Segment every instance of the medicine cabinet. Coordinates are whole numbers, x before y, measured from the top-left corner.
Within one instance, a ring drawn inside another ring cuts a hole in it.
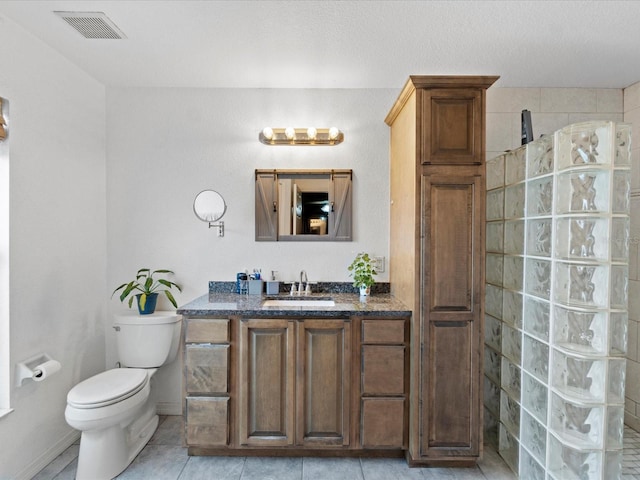
[[[352,170],[255,170],[255,241],[352,241]]]

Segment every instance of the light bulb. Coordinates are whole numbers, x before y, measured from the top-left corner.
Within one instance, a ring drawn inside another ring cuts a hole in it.
[[[336,140],[338,137],[340,132],[338,128],[334,127],[331,127],[329,130],[329,138],[332,140]]]
[[[290,140],[294,139],[295,135],[295,131],[294,128],[290,127],[287,127],[285,130],[285,134],[286,138]]]
[[[313,140],[315,140],[317,133],[317,129],[314,127],[309,127],[307,130],[307,135],[308,139]]]
[[[265,127],[262,132],[265,139],[270,140],[273,138],[274,133],[272,128],[270,127]]]

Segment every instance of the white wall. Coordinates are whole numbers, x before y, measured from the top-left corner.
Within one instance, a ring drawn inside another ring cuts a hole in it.
[[[400,87],[396,90],[160,89],[133,89],[111,88],[107,89],[108,267],[108,285],[112,288],[131,279],[139,267],[166,268],[176,271],[175,279],[185,287],[177,302],[183,304],[207,292],[208,280],[234,281],[236,272],[260,267],[264,273],[277,269],[281,280],[294,280],[303,268],[311,281],[349,281],[347,267],[355,255],[362,250],[388,257],[388,170],[388,128],[383,120],[399,93]],[[255,242],[254,237],[254,170],[267,168],[292,169],[353,168],[353,242]],[[289,126],[299,127],[313,125],[320,127],[338,126],[345,133],[345,140],[341,145],[312,147],[266,146],[257,141],[263,126]],[[214,189],[221,193],[228,206],[225,218],[225,236],[221,238],[193,215],[192,205],[195,195],[203,189]],[[156,384],[160,384],[160,402],[180,402],[179,365],[175,364],[159,374]],[[112,364],[116,358],[111,334],[108,338],[107,364]],[[123,308],[115,298],[109,305],[112,312]],[[388,282],[387,269],[377,280]]]
[[[65,423],[64,414],[67,392],[74,384],[104,368],[104,318],[106,282],[105,143],[105,88],[12,22],[0,16],[0,77],[0,96],[8,98],[11,104],[10,147],[10,351],[12,375],[16,363],[45,351],[62,363],[62,372],[39,384],[29,381],[23,387],[11,389],[11,405],[15,411],[0,419],[0,479],[29,478],[65,448],[77,434]]]

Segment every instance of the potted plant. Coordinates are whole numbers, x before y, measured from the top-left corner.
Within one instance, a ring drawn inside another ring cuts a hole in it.
[[[355,258],[349,267],[348,266],[349,275],[353,277],[353,286],[360,289],[360,295],[363,296],[369,295],[371,286],[375,283],[374,275],[378,275],[373,265],[373,261],[367,252],[360,252]]]
[[[151,271],[148,267],[138,270],[135,280],[123,284],[116,288],[112,294],[112,298],[118,291],[122,290],[119,296],[121,303],[129,296],[128,304],[130,309],[135,296],[140,315],[152,314],[155,310],[158,294],[163,291],[173,306],[177,308],[177,304],[170,290],[174,287],[181,292],[181,287],[177,284],[164,278],[154,278],[154,275],[158,276],[162,275],[173,274],[170,270],[163,269]]]

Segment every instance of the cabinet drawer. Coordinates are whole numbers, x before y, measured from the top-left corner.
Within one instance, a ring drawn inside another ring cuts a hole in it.
[[[224,343],[229,341],[229,319],[188,319],[185,340],[188,343]]]
[[[405,398],[363,398],[362,403],[361,440],[363,448],[401,448],[405,447]]]
[[[228,425],[229,397],[205,397],[191,398],[187,397],[186,402],[186,443],[190,446],[225,446],[228,444],[229,430]]]
[[[403,344],[405,340],[405,320],[362,320],[362,343],[375,344]]]
[[[404,386],[405,346],[388,346],[366,345],[362,347],[362,395],[404,395]]]
[[[229,345],[187,345],[185,355],[185,373],[186,389],[187,393],[228,393],[228,385]]]

